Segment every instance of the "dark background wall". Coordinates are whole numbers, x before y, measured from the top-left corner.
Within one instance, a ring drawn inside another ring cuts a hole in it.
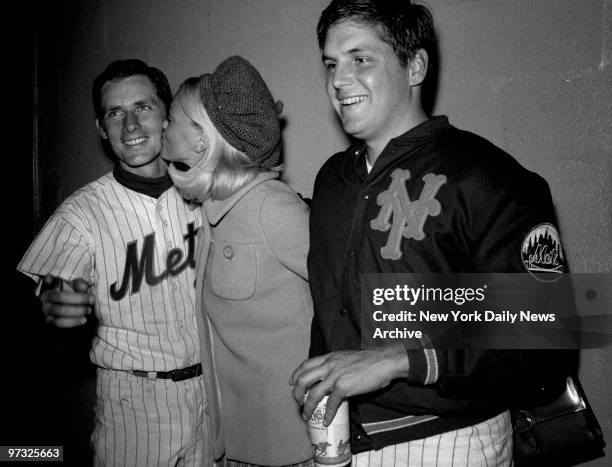
[[[22,189],[21,206],[33,213],[18,233],[20,247],[11,256],[14,265],[38,228],[67,194],[109,170],[113,162],[104,154],[95,129],[90,94],[91,81],[113,59],[138,57],[166,71],[174,91],[186,77],[212,71],[223,58],[237,53],[251,60],[264,76],[276,98],[284,101],[284,134],[285,180],[299,192],[309,197],[317,170],[327,157],[347,144],[325,95],[319,51],[316,44],[315,25],[328,0],[169,0],[154,2],[147,0],[67,0],[60,2],[43,2],[37,9],[36,34],[31,34],[36,86],[33,90],[35,115],[31,138],[36,142],[34,163],[27,148],[23,152],[22,169],[35,175]],[[573,272],[611,272],[612,264],[612,0],[429,0],[440,37],[441,72],[434,114],[447,114],[454,125],[479,133],[515,156],[523,165],[548,179],[557,210],[566,253]],[[608,348],[582,351],[580,376],[603,427],[608,442],[612,444],[612,406],[609,395],[612,384],[612,351]],[[22,357],[27,361],[42,361],[37,346],[49,344],[35,331],[31,335],[35,342],[22,342]],[[70,374],[70,368],[54,356],[42,362],[51,373]],[[35,311],[18,323],[34,330],[42,325]],[[42,377],[34,379],[30,390],[35,398],[43,385]],[[608,466],[609,456],[588,465]],[[77,366],[82,364],[73,352],[68,352]],[[29,288],[19,280],[18,291]],[[54,424],[45,418],[42,424]]]

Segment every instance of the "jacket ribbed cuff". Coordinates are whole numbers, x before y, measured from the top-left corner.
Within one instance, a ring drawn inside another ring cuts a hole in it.
[[[437,350],[432,348],[428,348],[424,349],[405,349],[409,360],[409,376],[406,378],[408,382],[421,385],[427,385],[435,383],[438,381],[441,371]]]

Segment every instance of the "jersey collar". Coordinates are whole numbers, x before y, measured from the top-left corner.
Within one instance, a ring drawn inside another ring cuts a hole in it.
[[[158,198],[172,186],[172,181],[167,171],[162,177],[151,178],[138,175],[127,171],[118,163],[114,166],[113,174],[114,178],[122,185],[129,189],[154,198]]]

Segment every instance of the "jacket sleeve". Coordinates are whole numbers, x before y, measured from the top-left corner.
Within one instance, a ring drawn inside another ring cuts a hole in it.
[[[306,261],[309,248],[309,230],[308,226],[309,216],[309,208],[301,198],[288,188],[270,192],[262,202],[259,215],[261,228],[266,242],[273,254],[281,264],[301,277],[307,280],[308,276]]]
[[[433,349],[407,350],[410,366],[408,381],[413,384],[436,384],[439,394],[445,397],[467,399],[494,399],[507,401],[510,405],[517,404],[545,402],[556,396],[562,389],[567,375],[576,371],[578,360],[577,350],[457,349]],[[518,184],[508,189],[502,190],[489,200],[491,207],[474,230],[473,249],[470,253],[473,271],[481,272],[520,273],[529,278],[525,259],[521,253],[530,234],[540,226],[550,224],[554,229],[556,222],[550,192],[545,180],[532,173],[521,189]],[[546,287],[534,277],[533,282],[534,297]]]

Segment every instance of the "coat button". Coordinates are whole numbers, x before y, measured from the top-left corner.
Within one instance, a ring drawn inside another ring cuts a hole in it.
[[[228,245],[229,246],[224,247],[223,250],[223,254],[225,258],[230,259],[234,256],[234,251],[233,247]]]
[[[365,191],[362,195],[362,199],[364,200],[368,200],[369,198],[369,194],[366,192]]]
[[[340,315],[345,316],[346,316],[348,312],[346,308],[347,307],[342,307],[339,311]]]

